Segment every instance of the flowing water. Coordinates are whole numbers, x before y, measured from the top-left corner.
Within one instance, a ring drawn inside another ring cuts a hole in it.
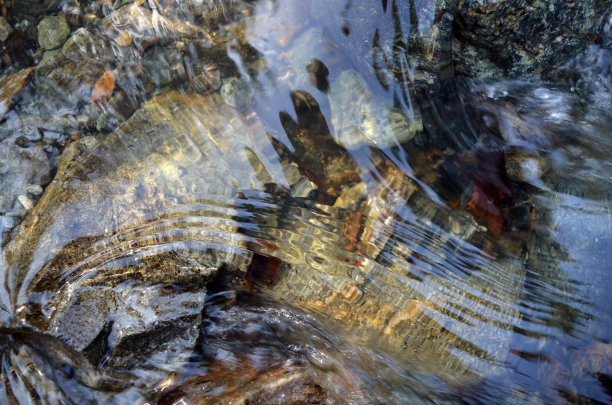
[[[3,0],[1,29],[11,28],[3,41],[0,106],[0,200],[2,240],[0,303],[1,403],[296,403],[533,403],[612,403],[612,309],[610,298],[612,247],[612,139],[612,4],[606,1],[530,3],[521,0],[477,1],[262,0],[36,1]]]

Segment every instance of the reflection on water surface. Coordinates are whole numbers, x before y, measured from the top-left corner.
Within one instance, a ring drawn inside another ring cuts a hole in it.
[[[2,222],[1,299],[2,401],[9,403],[456,403],[603,403],[611,401],[612,354],[607,264],[611,258],[610,179],[611,8],[604,0],[528,6],[521,0],[490,2],[420,1],[118,1],[65,2],[4,2],[0,22],[2,69],[0,105],[0,211]]]

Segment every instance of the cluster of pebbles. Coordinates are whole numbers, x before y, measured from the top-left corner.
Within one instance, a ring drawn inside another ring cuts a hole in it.
[[[248,5],[232,5],[218,15],[218,6],[204,2],[185,2],[179,6],[173,2],[149,3],[137,2],[64,2],[36,2],[27,7],[20,3],[7,2],[0,20],[0,51],[4,76],[0,83],[0,224],[3,245],[13,237],[22,218],[36,203],[55,173],[58,159],[66,144],[84,137],[111,132],[134,112],[140,103],[167,87],[188,88],[204,93],[218,90],[225,84],[221,93],[231,106],[244,103],[243,98],[235,96],[241,84],[235,77],[235,71],[225,71],[223,79],[217,66],[212,62],[218,49],[211,29],[199,27],[218,26],[222,20],[226,22]]]

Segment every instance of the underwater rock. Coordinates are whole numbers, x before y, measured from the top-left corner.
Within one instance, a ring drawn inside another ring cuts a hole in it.
[[[50,173],[51,169],[45,152],[39,142],[26,147],[21,147],[14,143],[19,136],[17,132],[14,137],[8,138],[1,143],[0,154],[0,190],[0,213],[6,213],[10,212],[18,196],[26,193],[26,188],[28,184],[46,185],[50,180]]]
[[[63,56],[75,63],[83,63],[103,65],[109,63],[112,59],[112,53],[107,41],[102,37],[96,31],[85,28],[78,28],[68,39],[62,48],[61,52]]]
[[[52,50],[58,48],[64,44],[70,32],[70,28],[64,16],[60,15],[58,16],[49,16],[44,18],[38,25],[38,41],[41,47],[47,50]]]
[[[10,239],[12,230],[20,223],[21,219],[32,207],[34,203],[30,197],[36,200],[40,194],[33,187],[46,185],[51,179],[52,164],[40,141],[41,135],[37,128],[25,128],[16,131],[13,135],[3,140],[0,144],[0,214],[3,218],[0,243],[3,245]]]
[[[175,387],[169,387],[157,401],[158,405],[173,404],[182,401],[192,404],[228,403],[237,404],[323,404],[327,397],[325,390],[315,382],[311,375],[305,372],[298,366],[288,364],[272,365],[262,372],[244,366],[238,369],[224,369],[222,365],[211,364],[211,373],[201,376],[195,377]],[[224,387],[217,394],[218,387]]]
[[[158,89],[171,84],[178,85],[187,81],[185,70],[183,62],[183,57],[176,47],[154,47],[143,54],[143,70],[144,75],[143,79],[146,90]]]
[[[114,40],[116,44],[122,47],[129,47],[132,43],[132,36],[130,32],[126,30],[123,30],[119,32],[117,36]]]
[[[92,103],[99,105],[105,103],[109,98],[112,94],[115,87],[115,74],[111,71],[106,71],[96,82],[92,91]]]
[[[6,113],[13,105],[13,100],[30,82],[35,68],[31,67],[22,70],[16,73],[11,74],[0,81],[0,121]]]
[[[236,187],[244,189],[262,188],[244,153],[250,131],[239,114],[217,100],[190,93],[171,92],[151,99],[116,131],[99,141],[89,136],[72,143],[60,159],[58,174],[31,215],[26,218],[17,237],[3,250],[2,275],[9,281],[12,301],[4,304],[4,311],[12,314],[10,324],[14,328],[30,328],[59,338],[75,350],[83,352],[94,365],[123,368],[142,367],[152,381],[165,374],[152,365],[163,364],[173,370],[186,360],[197,338],[207,284],[221,268],[229,267],[245,274],[250,255],[232,220],[231,211],[223,207],[233,201]],[[206,221],[205,228],[183,227],[181,217],[193,222]]]
[[[220,94],[225,103],[241,111],[245,111],[248,105],[253,102],[254,96],[253,92],[249,84],[244,80],[239,78],[231,77],[224,80],[220,90]]]
[[[602,18],[610,13],[610,4],[604,0],[536,2],[517,0],[504,0],[492,2],[464,2],[453,24],[457,41],[454,55],[455,67],[458,73],[473,77],[501,77],[516,78],[525,76],[549,79],[557,76],[562,65],[594,43],[600,41],[598,37],[604,22]]]
[[[367,84],[355,71],[345,70],[332,83],[330,89],[331,122],[333,127],[336,141],[348,149],[354,149],[365,144],[378,148],[385,148],[398,146],[412,139],[417,131],[422,130],[422,124],[419,117],[415,119],[408,119],[402,110],[385,105],[384,100],[377,99],[369,89]]]
[[[5,42],[14,30],[12,26],[8,23],[4,17],[0,17],[0,42]]]
[[[282,112],[279,115],[284,129],[295,150],[292,154],[301,168],[311,181],[316,184],[321,192],[319,199],[323,202],[328,202],[333,204],[333,200],[339,196],[343,187],[351,185],[359,180],[359,169],[346,150],[335,141],[331,134],[324,116],[321,111],[318,103],[311,94],[301,91],[291,92],[291,98],[297,117],[295,121],[288,113]]]
[[[186,38],[205,40],[211,40],[212,38],[209,32],[203,28],[184,21],[174,21],[162,15],[156,10],[151,10],[145,7],[139,2],[135,2],[121,7],[102,20],[100,26],[101,33],[109,39],[124,38],[128,32],[134,45],[139,48],[145,48],[156,42],[169,39]]]

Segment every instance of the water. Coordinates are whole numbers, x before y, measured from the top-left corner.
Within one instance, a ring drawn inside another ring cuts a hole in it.
[[[498,40],[488,18],[524,8],[521,2],[327,2],[219,1],[43,2],[28,6],[8,1],[6,19],[14,28],[3,49],[3,90],[2,107],[0,167],[3,239],[0,295],[1,401],[7,403],[612,403],[612,313],[608,298],[612,244],[610,152],[611,96],[611,5],[604,1],[533,8],[583,40],[559,36],[556,52],[549,52],[544,38],[557,33],[557,24],[540,33],[542,47],[525,47],[521,31],[507,31],[502,52],[476,36],[491,31],[490,41]],[[58,41],[59,50],[40,51],[32,25],[49,14],[65,14],[71,35]]]

